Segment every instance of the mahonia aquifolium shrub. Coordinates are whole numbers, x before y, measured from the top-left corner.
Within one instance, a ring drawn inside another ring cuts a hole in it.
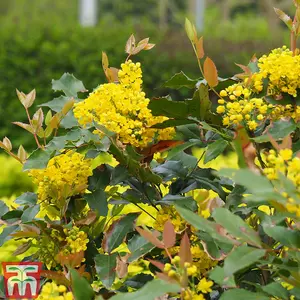
[[[42,262],[45,281],[37,299],[127,299],[182,299],[186,300],[221,299],[299,299],[300,291],[300,234],[299,229],[300,207],[300,158],[299,154],[300,134],[298,123],[300,102],[299,50],[295,47],[300,30],[300,1],[295,0],[296,14],[294,21],[277,8],[277,14],[291,30],[291,49],[285,46],[257,59],[253,58],[247,66],[240,65],[244,72],[228,79],[219,79],[215,63],[204,54],[203,37],[199,38],[193,24],[187,19],[184,27],[194,50],[203,80],[192,80],[182,72],[174,75],[166,84],[171,88],[187,87],[193,90],[192,98],[175,102],[169,97],[151,100],[143,93],[141,64],[133,61],[133,56],[154,46],[146,39],[136,42],[133,34],[127,41],[125,51],[128,55],[120,70],[110,67],[107,55],[103,52],[102,63],[108,83],[101,84],[83,100],[77,93],[86,91],[83,83],[70,74],[64,74],[60,80],[52,80],[53,89],[64,92],[64,96],[44,104],[49,110],[46,116],[41,108],[31,116],[30,109],[35,99],[35,90],[27,94],[17,91],[18,97],[25,109],[29,123],[14,122],[32,134],[38,149],[29,155],[21,145],[16,152],[7,136],[0,143],[4,151],[22,164],[36,186],[36,193],[26,193],[9,203],[1,203],[1,220],[0,247],[14,238],[21,243],[14,253],[16,257]],[[235,169],[215,170],[211,168],[219,159],[228,167],[238,165]],[[215,111],[210,98],[213,93],[218,97],[218,105]]]

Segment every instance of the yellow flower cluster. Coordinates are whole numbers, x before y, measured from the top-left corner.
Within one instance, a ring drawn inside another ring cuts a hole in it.
[[[260,92],[263,88],[263,80],[268,78],[268,94],[275,95],[279,95],[282,93],[287,93],[295,97],[297,96],[297,89],[300,88],[300,55],[293,56],[293,52],[288,49],[285,45],[284,47],[275,49],[271,51],[270,55],[263,55],[258,61],[259,72],[254,74],[253,78],[254,86],[254,90]]]
[[[115,132],[122,143],[126,144],[130,144],[136,147],[144,148],[153,141],[166,140],[173,138],[175,132],[174,128],[159,129],[151,128],[154,125],[163,122],[169,118],[158,116],[153,116],[150,109],[148,107],[149,101],[142,89],[142,73],[140,63],[134,63],[130,60],[121,65],[121,69],[118,74],[120,84],[110,83],[100,85],[96,90],[91,93],[87,99],[82,102],[75,104],[74,113],[80,124],[84,126],[91,124],[93,121],[104,126],[109,130]],[[98,129],[94,131],[102,137],[102,132]]]
[[[179,256],[175,256],[170,263],[165,264],[163,271],[171,278],[180,282],[182,281],[182,277],[186,276],[185,273],[190,277],[198,277],[199,273],[197,267],[193,264],[186,262],[185,261],[184,266],[180,266],[180,260],[181,260]],[[189,299],[198,300],[205,299],[203,295],[212,291],[211,287],[213,286],[213,281],[208,280],[204,277],[202,277],[196,287],[193,283],[193,289],[189,288],[185,289],[183,299]]]
[[[38,300],[74,300],[74,298],[72,292],[68,292],[66,287],[63,285],[58,285],[54,282],[48,282],[44,285],[43,286],[41,292],[37,299]]]
[[[217,108],[217,113],[224,115],[223,120],[223,125],[227,126],[234,125],[242,124],[247,127],[251,130],[255,130],[261,121],[263,121],[266,117],[271,111],[274,105],[266,103],[263,99],[259,98],[251,98],[251,91],[247,88],[243,87],[242,83],[238,83],[228,87],[220,92],[221,99],[217,100],[220,105]]]
[[[230,126],[239,124],[246,127],[253,132],[267,117],[275,120],[285,117],[290,117],[297,121],[300,119],[300,107],[289,104],[281,105],[280,100],[283,93],[287,93],[294,97],[297,97],[297,89],[300,88],[300,55],[293,56],[293,52],[285,47],[281,48],[275,49],[268,55],[262,56],[258,61],[259,71],[244,81],[233,85],[220,92],[221,97],[218,101],[217,113],[223,114],[223,125]],[[278,100],[278,104],[270,104],[264,98],[260,98],[259,93],[263,91],[265,80],[267,84],[266,96],[270,96]]]
[[[59,208],[63,207],[67,198],[84,192],[87,187],[88,177],[92,175],[91,163],[91,159],[85,159],[82,154],[70,151],[68,152],[54,157],[50,159],[46,168],[44,169],[35,169],[30,171],[29,174],[33,178],[33,182],[38,185],[38,194],[39,202],[47,209],[47,204],[53,204]]]
[[[89,241],[85,232],[80,230],[77,226],[73,226],[71,230],[65,229],[64,228],[64,232],[67,236],[65,240],[66,240],[67,244],[64,250],[65,255],[66,254],[72,254],[87,250],[87,244]]]
[[[293,151],[290,149],[282,149],[277,153],[272,148],[266,158],[267,163],[267,167],[263,171],[267,178],[271,180],[277,180],[279,171],[294,183],[298,192],[300,193],[300,157],[293,157]],[[300,205],[296,203],[294,199],[288,196],[287,192],[283,192],[283,196],[287,198],[286,209],[291,213],[295,213],[300,218]]]
[[[186,225],[186,223],[181,217],[174,207],[172,206],[164,206],[158,211],[156,216],[156,220],[153,227],[157,230],[162,232],[164,228],[164,225],[169,219],[174,226],[175,233],[176,232],[181,232],[185,229]]]
[[[57,266],[57,262],[55,258],[59,251],[59,244],[56,239],[52,238],[52,234],[50,240],[48,236],[42,236],[37,239],[37,243],[36,245],[38,249],[37,253],[35,255],[37,256],[38,260],[42,262],[50,269]]]

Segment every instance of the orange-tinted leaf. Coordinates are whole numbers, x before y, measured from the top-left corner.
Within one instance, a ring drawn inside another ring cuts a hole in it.
[[[123,257],[119,257],[119,255],[116,260],[117,262],[116,271],[117,275],[119,278],[123,278],[127,276],[128,272],[128,265],[126,261],[126,257],[123,261]]]
[[[143,50],[151,50],[154,46],[155,48],[155,44],[151,43],[148,43],[144,48]]]
[[[61,252],[56,256],[56,259],[60,264],[65,266],[69,268],[73,268],[78,267],[81,263],[84,257],[84,251],[82,251],[75,253],[66,255]]]
[[[19,122],[11,122],[14,124],[28,131],[28,132],[33,133],[34,131],[31,125],[25,123]]]
[[[217,69],[213,61],[208,57],[207,57],[204,62],[204,76],[207,82],[210,87],[214,87],[218,85],[218,74]]]
[[[184,143],[183,141],[166,140],[164,141],[160,141],[156,144],[151,146],[151,147],[144,149],[143,150],[141,153],[142,154],[146,157],[149,157],[158,152],[163,152],[175,147]]]
[[[26,237],[35,237],[39,235],[35,232],[21,231],[19,231],[10,235],[17,238]]]
[[[164,264],[159,261],[156,261],[151,259],[147,259],[150,263],[157,267],[157,268],[163,272],[164,270],[164,266],[165,268]]]
[[[174,226],[170,220],[168,220],[164,225],[163,237],[163,241],[166,248],[170,248],[174,246],[176,241],[176,234],[174,228]]]
[[[191,263],[192,261],[192,255],[190,245],[190,241],[188,236],[186,232],[185,232],[182,238],[180,245],[179,255],[180,259],[180,265],[183,266],[185,262],[187,262]]]
[[[179,283],[174,279],[167,276],[166,274],[162,273],[156,272],[156,274],[155,274],[158,278],[168,282],[168,283],[172,283],[177,284]]]
[[[200,59],[202,59],[204,56],[205,55],[203,45],[203,36],[202,38],[201,36],[199,40],[197,40],[196,45],[197,57]]]
[[[93,211],[90,211],[86,214],[88,215],[84,218],[75,222],[76,225],[89,225],[93,223],[96,219],[97,218],[97,214]]]
[[[20,226],[24,232],[36,232],[34,233],[40,234],[40,229],[38,227],[31,225],[25,224],[21,224]]]
[[[147,240],[157,247],[163,249],[165,248],[163,243],[151,232],[147,230],[145,230],[139,227],[135,227],[135,228],[139,233],[142,236]]]
[[[41,276],[55,281],[57,284],[61,284],[66,286],[70,286],[71,284],[69,280],[67,279],[63,273],[59,272],[44,270],[41,271]]]

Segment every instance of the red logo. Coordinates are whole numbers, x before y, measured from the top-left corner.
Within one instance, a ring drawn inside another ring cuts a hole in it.
[[[29,298],[33,299],[37,298],[40,288],[40,273],[42,269],[42,263],[38,262],[4,262],[2,263],[4,278],[5,292],[7,299],[17,298],[18,299],[22,299]]]

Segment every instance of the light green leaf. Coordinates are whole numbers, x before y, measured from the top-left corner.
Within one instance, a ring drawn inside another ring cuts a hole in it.
[[[263,224],[263,228],[266,234],[282,244],[290,248],[296,248],[296,249],[300,248],[300,232],[297,230],[292,230],[288,228],[281,226],[276,226],[268,224]]]
[[[288,300],[289,298],[288,291],[278,282],[273,282],[267,285],[262,287],[262,290],[270,295],[274,297],[274,296],[277,297],[282,300]]]
[[[177,89],[184,87],[192,89],[195,88],[196,83],[200,80],[198,79],[193,79],[189,78],[185,73],[181,71],[180,73],[177,73],[163,85],[165,87]]]
[[[91,286],[85,278],[80,276],[78,272],[76,270],[72,269],[69,271],[71,272],[72,282],[72,289],[75,299],[81,299],[90,300],[94,299],[94,292]]]
[[[216,222],[222,226],[232,235],[242,240],[243,241],[248,243],[257,247],[261,247],[261,241],[257,232],[252,229],[247,223],[242,220],[239,216],[235,215],[227,209],[225,208],[219,207],[214,210],[212,215]]]
[[[225,276],[230,276],[234,274],[238,271],[243,269],[253,264],[259,260],[265,253],[266,251],[262,249],[258,249],[244,245],[238,247],[230,253],[227,257],[224,262],[224,270]]]
[[[231,289],[233,290],[225,291],[225,293],[221,296],[220,300],[236,300],[240,299],[245,300],[269,300],[271,299],[263,294],[255,292],[256,293],[252,292],[242,289]]]
[[[135,292],[129,293],[120,293],[112,297],[111,300],[153,300],[159,297],[169,293],[176,293],[180,292],[180,286],[176,284],[172,284],[161,280],[159,279],[154,279],[148,283],[143,286],[142,288]]]
[[[67,97],[77,97],[77,93],[80,92],[84,92],[87,90],[86,89],[81,81],[76,78],[71,74],[65,72],[59,80],[52,80],[52,89],[55,91],[63,91]]]

